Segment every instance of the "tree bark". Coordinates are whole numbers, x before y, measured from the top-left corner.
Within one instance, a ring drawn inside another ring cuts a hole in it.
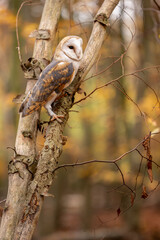
[[[78,72],[75,79],[72,84],[67,90],[68,94],[61,98],[56,107],[55,111],[57,114],[64,115],[64,118],[62,123],[55,121],[49,124],[46,133],[46,139],[42,150],[38,158],[38,164],[35,172],[31,171],[36,163],[36,147],[37,121],[40,113],[36,112],[31,115],[24,118],[20,118],[16,142],[16,155],[10,164],[9,171],[9,181],[8,194],[4,213],[2,218],[0,235],[0,239],[11,240],[27,240],[31,239],[41,211],[44,196],[47,196],[48,189],[54,179],[53,172],[57,166],[59,157],[61,155],[64,139],[63,134],[66,123],[69,117],[69,111],[72,106],[75,93],[81,81],[86,75],[94,63],[106,35],[107,22],[112,12],[120,0],[105,0],[103,3],[96,16],[91,35],[88,43]],[[51,57],[51,49],[56,29],[57,21],[60,14],[60,10],[63,2],[62,0],[46,0],[46,1],[39,29],[49,30],[50,36],[50,41],[43,40],[36,40],[33,56],[37,59],[41,59],[42,57],[49,58]],[[34,83],[33,81],[29,81],[27,85],[27,91],[33,87]]]

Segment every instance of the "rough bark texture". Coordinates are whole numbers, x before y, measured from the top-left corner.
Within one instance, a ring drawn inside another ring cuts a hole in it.
[[[39,114],[35,113],[25,118],[20,118],[20,121],[17,135],[16,146],[17,154],[18,154],[10,164],[9,185],[6,206],[3,216],[1,226],[0,239],[10,240],[8,239],[16,240],[20,239],[27,240],[31,239],[32,235],[37,223],[43,202],[43,198],[47,195],[48,189],[54,179],[53,172],[58,163],[58,159],[62,151],[63,143],[64,139],[63,134],[64,128],[69,116],[69,111],[73,104],[74,95],[81,81],[90,69],[95,61],[106,35],[107,21],[119,0],[105,0],[102,6],[96,15],[92,33],[85,51],[83,59],[76,77],[73,83],[67,91],[68,93],[61,99],[56,107],[56,112],[65,116],[62,123],[55,121],[48,126],[46,134],[46,141],[38,159],[38,164],[35,172],[32,171],[32,167],[34,168],[35,159],[36,159],[35,145],[36,133],[37,135],[36,125]],[[60,9],[63,1],[53,0],[46,0],[46,2],[39,29],[49,30],[51,41],[42,39],[40,40],[36,40],[33,57],[39,59],[43,57],[47,58],[51,58],[51,48],[53,43],[53,39],[56,29],[57,20],[60,13]],[[32,88],[34,84],[29,82],[30,86],[26,88]],[[56,10],[56,3],[59,8]],[[53,14],[53,8],[55,12]]]

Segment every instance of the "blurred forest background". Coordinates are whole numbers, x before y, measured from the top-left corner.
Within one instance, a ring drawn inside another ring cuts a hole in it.
[[[88,94],[97,88],[119,77],[119,82],[114,82],[105,87],[98,89],[87,99],[74,105],[65,132],[68,139],[59,163],[70,163],[94,160],[112,160],[132,149],[144,139],[150,132],[155,133],[151,139],[151,153],[154,163],[149,179],[147,171],[147,161],[136,151],[129,153],[118,162],[120,170],[113,164],[96,163],[72,168],[60,169],[56,176],[56,180],[50,191],[55,196],[46,198],[38,227],[34,237],[35,240],[49,240],[54,239],[58,240],[105,239],[136,239],[155,240],[160,239],[160,193],[159,189],[160,173],[159,163],[160,155],[160,139],[159,135],[160,115],[160,104],[159,100],[160,86],[160,31],[160,0],[123,0],[115,9],[110,20],[110,28],[107,32],[107,36],[95,65],[86,78],[82,85],[83,90]],[[19,106],[11,102],[15,96],[24,92],[26,81],[23,76],[17,52],[16,25],[16,15],[22,1],[18,0],[0,0],[0,130],[0,201],[6,198],[7,190],[7,165],[13,155],[13,151],[7,147],[13,148],[15,139],[19,116],[18,111]],[[94,17],[103,0],[67,0],[64,4],[55,40],[55,48],[59,41],[67,35],[80,35],[84,41],[84,49],[91,33]],[[28,37],[32,31],[38,28],[44,2],[40,0],[23,6],[19,16],[18,27],[23,62],[32,56],[34,39]],[[44,139],[43,134],[39,133],[37,141],[37,152],[42,148]],[[44,109],[41,114],[41,120],[49,120],[48,116]],[[146,152],[141,143],[137,149],[146,157]],[[76,94],[76,102],[85,96]],[[153,182],[150,177],[153,172]]]

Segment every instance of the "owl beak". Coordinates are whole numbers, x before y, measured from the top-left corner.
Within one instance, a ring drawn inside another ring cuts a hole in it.
[[[81,60],[83,55],[81,50],[80,50],[76,52],[77,57],[80,61]]]

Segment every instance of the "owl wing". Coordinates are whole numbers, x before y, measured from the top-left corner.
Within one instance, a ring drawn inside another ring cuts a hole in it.
[[[62,92],[63,89],[70,85],[74,77],[74,70],[73,65],[72,63],[64,62],[56,62],[54,59],[41,73],[37,82],[33,88],[28,94],[26,98],[22,104],[18,112],[22,112],[22,117],[26,116],[30,114],[34,111],[37,110],[52,98],[52,93],[54,93],[58,95]]]

